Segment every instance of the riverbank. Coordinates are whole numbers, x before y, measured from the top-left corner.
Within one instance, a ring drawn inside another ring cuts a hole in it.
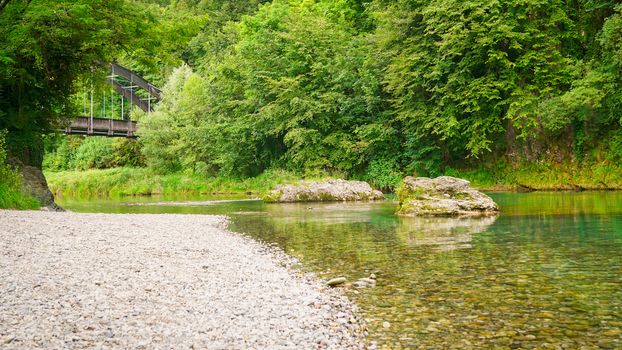
[[[452,176],[469,180],[474,188],[482,191],[497,192],[561,191],[606,190],[622,190],[622,166],[609,162],[604,162],[579,165],[575,163],[553,163],[549,162],[533,163],[526,163],[513,166],[503,162],[497,164],[470,169],[457,169],[447,168],[444,175]]]
[[[0,211],[0,235],[3,253],[0,257],[0,274],[4,291],[0,295],[0,312],[5,320],[0,326],[0,335],[5,348],[71,347],[162,348],[341,348],[363,348],[363,328],[353,315],[353,306],[335,290],[326,289],[312,277],[292,270],[293,259],[277,250],[225,229],[227,220],[221,216],[193,215],[126,215]]]
[[[111,196],[164,195],[198,194],[213,195],[253,195],[258,196],[269,191],[278,184],[298,181],[300,177],[285,171],[270,171],[253,178],[241,179],[236,179],[220,177],[207,177],[194,174],[179,173],[167,174],[156,174],[145,168],[115,168],[111,169],[79,171],[45,172],[50,189],[55,195],[76,196]]]
[[[24,194],[20,189],[4,185],[0,183],[0,208],[17,209],[38,209],[40,205],[37,200],[29,196]]]
[[[303,179],[300,175],[281,170],[271,170],[253,178],[237,179],[218,177],[208,177],[184,173],[164,174],[156,174],[145,168],[116,168],[112,169],[79,171],[45,172],[51,190],[55,195],[76,196],[104,196],[111,197],[145,195],[182,195],[186,194],[261,196],[280,184],[293,183]],[[474,188],[482,191],[495,192],[564,191],[599,190],[622,190],[622,166],[604,162],[596,164],[580,166],[569,164],[532,163],[514,167],[503,163],[492,166],[469,169],[445,169],[444,175],[452,176],[469,180]],[[318,177],[305,180],[324,180],[328,177]],[[399,181],[393,187],[399,186]]]

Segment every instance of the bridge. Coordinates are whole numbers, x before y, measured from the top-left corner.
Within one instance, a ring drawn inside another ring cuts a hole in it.
[[[124,103],[127,100],[131,106],[135,106],[147,113],[151,113],[153,104],[161,98],[161,90],[139,75],[115,62],[109,64],[111,74],[108,77],[108,81],[116,92],[121,95],[121,100],[120,113],[121,119],[114,119],[114,99],[111,95],[111,118],[95,117],[93,111],[93,83],[91,77],[90,108],[90,115],[69,118],[69,125],[62,131],[68,135],[72,134],[92,136],[122,137],[135,138],[138,126],[137,122],[126,119],[124,114],[125,110]],[[142,88],[146,93],[148,97],[144,98],[136,93],[136,88]],[[85,102],[84,111],[86,115],[86,91],[85,94]],[[107,66],[105,64],[98,62],[96,63],[102,66]],[[106,106],[104,96],[104,115]]]
[[[95,136],[122,137],[132,138],[136,137],[135,133],[137,129],[137,123],[134,121],[91,117],[89,116],[71,118],[71,124],[64,130],[65,134],[73,134]]]

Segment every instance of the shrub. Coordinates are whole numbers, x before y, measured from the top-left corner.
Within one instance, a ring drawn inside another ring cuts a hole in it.
[[[609,143],[609,148],[606,155],[607,159],[613,162],[617,162],[622,161],[622,129],[618,129],[611,137]]]
[[[374,187],[382,189],[384,191],[394,191],[402,180],[403,174],[398,169],[396,162],[392,160],[373,160],[369,165],[363,178],[370,183]]]
[[[114,149],[112,143],[113,140],[107,138],[91,137],[89,138],[85,138],[75,152],[72,167],[76,169],[83,170],[96,168],[99,169],[109,168],[113,165],[114,157]]]

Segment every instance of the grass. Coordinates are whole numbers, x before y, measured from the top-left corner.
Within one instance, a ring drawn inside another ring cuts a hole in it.
[[[36,199],[26,194],[22,190],[22,179],[17,169],[4,163],[6,156],[2,147],[2,142],[0,142],[0,209],[18,209],[22,210],[29,209],[38,209],[40,206],[40,202]]]
[[[116,168],[112,169],[79,171],[45,172],[51,190],[55,195],[76,196],[106,196],[113,197],[157,194],[161,195],[208,194],[220,195],[251,194],[263,196],[278,184],[297,182],[303,178],[299,175],[281,170],[270,170],[254,178],[239,179],[220,177],[205,177],[188,173],[156,174],[145,168]],[[488,191],[512,191],[535,190],[545,191],[568,190],[599,190],[622,189],[622,166],[611,163],[604,163],[580,166],[568,164],[531,163],[513,167],[504,163],[491,166],[483,166],[473,169],[459,169],[447,168],[444,174],[469,180],[475,188]],[[309,180],[324,180],[329,176],[319,176]],[[24,204],[24,199],[16,198],[12,201]]]
[[[548,191],[571,190],[603,190],[622,189],[622,166],[608,162],[585,165],[579,165],[572,163],[531,163],[512,166],[505,164],[501,164],[494,166],[482,166],[478,168],[462,170],[454,169],[446,169],[445,175],[453,176],[469,180],[477,189],[492,191],[520,191],[529,190]]]
[[[262,195],[266,193],[278,184],[299,181],[301,177],[285,171],[277,170],[268,171],[254,178],[238,179],[219,177],[213,177],[207,178],[199,175],[183,173],[163,174],[156,174],[146,168],[114,168],[114,169],[80,171],[46,172],[45,174],[50,188],[55,195],[84,196],[108,196],[112,197],[159,194],[163,195],[196,194],[251,194]]]
[[[18,189],[12,188],[0,183],[0,208],[5,209],[18,209],[22,210],[31,209],[37,209],[40,207],[40,203],[34,198],[24,194]]]

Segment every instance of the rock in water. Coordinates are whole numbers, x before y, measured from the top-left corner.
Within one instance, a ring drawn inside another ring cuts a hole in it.
[[[346,278],[342,277],[337,277],[339,278],[334,278],[328,281],[327,284],[329,286],[335,286],[340,285],[346,282]]]
[[[448,176],[442,176],[434,179],[423,177],[406,177],[398,191],[398,195],[400,200],[400,207],[397,214],[409,216],[478,216],[493,215],[497,214],[499,210],[495,202],[488,196],[470,187],[470,182],[465,180]]]
[[[330,201],[358,201],[383,199],[384,195],[379,191],[372,189],[368,183],[361,181],[350,181],[338,179],[332,179],[325,182],[319,182],[301,181],[297,184],[278,185],[275,189],[269,192],[263,199],[267,202],[307,202]]]
[[[356,288],[362,288],[375,287],[376,285],[376,281],[375,279],[365,278],[361,278],[352,284]]]

